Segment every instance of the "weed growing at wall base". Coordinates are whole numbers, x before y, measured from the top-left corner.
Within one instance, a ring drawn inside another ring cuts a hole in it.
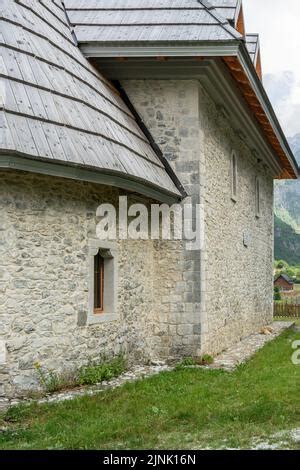
[[[124,357],[120,355],[114,359],[108,362],[104,362],[100,364],[95,364],[91,363],[88,365],[81,368],[80,367],[78,380],[80,385],[94,385],[103,381],[109,380],[113,378],[117,377],[123,373],[126,369],[126,361]]]
[[[43,390],[47,393],[52,393],[63,390],[75,388],[79,386],[92,385],[117,377],[125,371],[127,366],[125,357],[122,354],[112,359],[102,358],[101,362],[90,361],[88,365],[82,367],[76,370],[62,373],[57,372],[51,369],[44,368],[40,363],[36,362],[34,366],[37,372],[39,382]]]

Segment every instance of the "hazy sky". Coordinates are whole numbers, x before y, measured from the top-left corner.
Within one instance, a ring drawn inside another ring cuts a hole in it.
[[[262,64],[264,76],[264,83],[276,111],[280,119],[282,125],[288,136],[292,136],[300,132],[300,0],[243,0],[245,17],[246,28],[247,32],[259,33],[261,42]]]

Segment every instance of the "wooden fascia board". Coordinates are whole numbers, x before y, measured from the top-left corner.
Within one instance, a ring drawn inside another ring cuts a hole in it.
[[[265,90],[248,53],[245,45],[241,43],[237,59],[253,91],[253,95],[254,99],[257,99],[257,104],[260,106],[262,115],[266,116],[268,124],[268,129],[272,134],[277,144],[275,150],[278,154],[278,148],[280,148],[279,156],[283,164],[283,169],[289,173],[291,179],[297,179],[299,170],[297,163],[286,139]],[[256,116],[257,111],[253,112]],[[228,62],[228,59],[223,59]],[[251,107],[250,102],[249,105]],[[273,142],[272,145],[274,147]]]
[[[249,111],[246,101],[240,99],[239,95],[240,91],[235,81],[226,77],[228,73],[226,65],[215,61],[210,67],[208,67],[202,77],[202,81],[206,89],[219,105],[223,106],[224,111],[237,133],[245,136],[246,145],[252,150],[254,155],[259,155],[262,159],[269,167],[275,178],[281,170],[281,164],[276,153],[266,138],[259,123]]]

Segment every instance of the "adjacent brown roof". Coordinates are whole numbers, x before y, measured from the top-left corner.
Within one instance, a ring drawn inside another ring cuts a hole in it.
[[[281,278],[282,278],[288,283],[291,285],[295,284],[294,283],[288,276],[284,274],[281,274],[277,276],[274,280],[274,282],[275,282]]]

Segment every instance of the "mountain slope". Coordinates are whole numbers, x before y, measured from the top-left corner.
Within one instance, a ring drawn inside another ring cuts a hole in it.
[[[290,264],[300,264],[300,179],[293,181],[278,181],[275,186],[275,259],[283,259]],[[300,166],[300,133],[288,140]]]
[[[289,139],[289,142],[292,149],[295,155],[298,162],[299,167],[300,165],[300,133],[298,134],[297,134],[293,137]]]
[[[288,224],[275,215],[275,259],[280,260],[282,259],[286,261],[291,265],[300,265],[300,235],[298,231],[298,233]]]

